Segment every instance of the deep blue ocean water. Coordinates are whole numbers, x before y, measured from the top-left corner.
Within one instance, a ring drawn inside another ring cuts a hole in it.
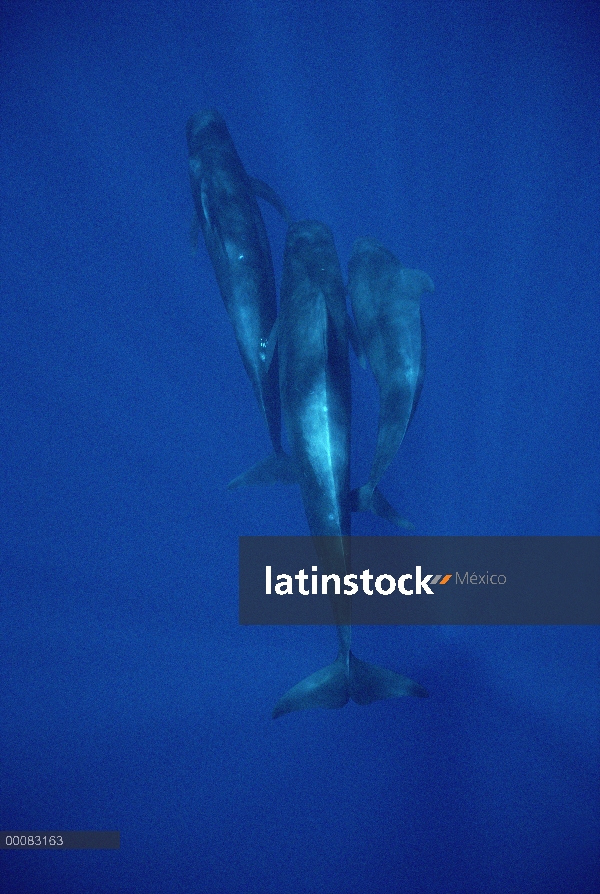
[[[238,536],[308,533],[297,488],[227,492],[225,483],[269,452],[268,441],[203,244],[192,258],[185,122],[192,112],[215,106],[223,114],[247,170],[279,191],[296,217],[320,218],[332,227],[344,270],[356,237],[372,234],[411,266],[428,271],[436,286],[423,300],[429,363],[420,407],[382,488],[421,535],[599,535],[600,531],[599,331],[600,141],[599,6],[582,0],[437,0],[159,2],[74,2],[15,0],[1,4],[0,513],[0,829],[119,829],[120,851],[0,854],[0,891],[10,894],[239,894],[593,894],[600,891],[600,636],[596,628],[356,628],[356,654],[407,674],[427,687],[432,696],[270,718],[273,705],[288,687],[335,657],[332,628],[241,628],[237,621]],[[353,484],[366,480],[378,419],[376,387],[354,361]],[[279,277],[285,227],[272,209],[262,205]],[[393,534],[378,518],[359,516],[352,523],[356,534]]]

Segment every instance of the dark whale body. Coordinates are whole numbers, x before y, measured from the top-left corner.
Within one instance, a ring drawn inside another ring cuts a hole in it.
[[[348,288],[359,335],[379,389],[380,405],[377,444],[368,483],[361,488],[353,498],[359,509],[374,509],[373,502],[380,479],[399,449],[420,397],[425,370],[426,344],[419,299],[424,291],[433,291],[433,284],[429,276],[421,271],[404,268],[393,254],[372,238],[362,238],[355,243],[349,266]]]
[[[304,508],[321,566],[329,573],[345,574],[348,566],[346,550],[351,527],[350,469],[350,436],[351,404],[347,317],[344,284],[332,234],[328,227],[316,221],[300,221],[289,226],[285,247],[278,330],[281,398],[285,423],[299,477]],[[273,718],[294,711],[313,707],[340,708],[351,699],[361,705],[393,696],[428,694],[424,688],[405,677],[355,658],[351,651],[350,604],[341,597],[333,597],[332,603],[338,631],[339,651],[335,662],[306,678],[287,692],[274,707]]]
[[[244,168],[223,118],[217,111],[207,110],[192,116],[187,123],[190,183],[198,220],[228,315],[233,327],[241,357],[269,432],[274,455],[257,465],[277,469],[281,479],[286,477],[277,464],[283,455],[281,445],[281,415],[277,353],[275,348],[268,345],[277,315],[276,288],[270,247],[265,227],[256,198],[257,194],[274,204],[289,222],[289,215],[283,203],[267,185],[250,178]]]

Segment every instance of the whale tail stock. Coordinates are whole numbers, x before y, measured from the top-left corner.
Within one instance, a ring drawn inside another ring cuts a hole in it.
[[[340,651],[335,662],[315,672],[287,691],[277,703],[272,714],[274,719],[287,713],[312,708],[341,708],[351,699],[359,705],[365,705],[387,698],[407,696],[428,697],[428,691],[419,684],[390,670],[361,661],[354,656],[350,650],[347,657]]]

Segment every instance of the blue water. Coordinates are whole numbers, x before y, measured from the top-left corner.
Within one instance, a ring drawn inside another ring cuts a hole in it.
[[[203,245],[192,258],[185,122],[192,112],[214,106],[224,115],[247,170],[280,191],[295,216],[321,219],[332,227],[344,270],[356,236],[374,235],[408,265],[428,271],[437,289],[422,300],[429,347],[427,375],[418,413],[381,487],[419,534],[599,535],[600,531],[598,303],[600,223],[598,5],[580,0],[447,0],[152,2],[4,2],[1,47],[0,592],[0,829],[119,829],[120,851],[0,854],[0,890],[9,894],[147,894],[185,892],[228,894],[590,894],[600,891],[600,634],[593,628],[357,628],[356,654],[404,673],[427,687],[432,696],[270,718],[273,705],[289,686],[335,657],[335,633],[329,628],[239,628],[237,621],[237,536],[308,533],[297,488],[227,492],[225,483],[268,453],[269,445]],[[375,441],[378,395],[368,375],[354,362],[353,484],[365,481]],[[264,207],[278,274],[285,231],[280,218]],[[358,517],[355,534],[391,534],[378,518]]]

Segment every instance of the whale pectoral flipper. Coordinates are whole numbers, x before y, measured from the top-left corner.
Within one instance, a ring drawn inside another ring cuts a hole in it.
[[[426,364],[427,348],[426,333],[424,323],[421,316],[421,350],[419,368],[416,384],[412,408],[407,424],[407,430],[411,423],[419,402],[423,386]]]
[[[256,486],[276,484],[290,485],[299,483],[299,471],[296,463],[283,449],[259,461],[252,467],[229,482],[227,488],[231,490],[246,486]]]
[[[350,495],[351,512],[370,512],[388,521],[396,527],[409,530],[414,530],[414,525],[409,521],[400,516],[396,509],[392,506],[382,493],[378,487],[373,489],[372,484],[368,483],[361,487],[353,490]]]
[[[349,701],[346,663],[339,655],[335,662],[315,672],[287,691],[278,702],[273,711],[273,719],[290,712],[313,708],[341,708]]]
[[[349,341],[361,367],[366,370],[367,366],[367,357],[358,330],[354,321],[348,313],[346,322]]]
[[[273,325],[270,335],[264,347],[264,362],[267,371],[270,367],[277,342],[278,332],[278,320],[276,319]]]
[[[350,652],[349,657],[349,693],[352,700],[361,705],[366,705],[378,700],[394,697],[410,696],[427,697],[429,694],[425,688],[408,678],[387,669],[361,661]]]
[[[249,177],[252,189],[255,195],[272,205],[278,212],[289,226],[293,221],[289,211],[283,201],[273,189],[265,182],[253,177]]]
[[[218,226],[218,215],[217,210],[214,206],[214,200],[212,201],[206,182],[203,180],[201,184],[200,194],[202,211],[206,225],[212,228]]]

